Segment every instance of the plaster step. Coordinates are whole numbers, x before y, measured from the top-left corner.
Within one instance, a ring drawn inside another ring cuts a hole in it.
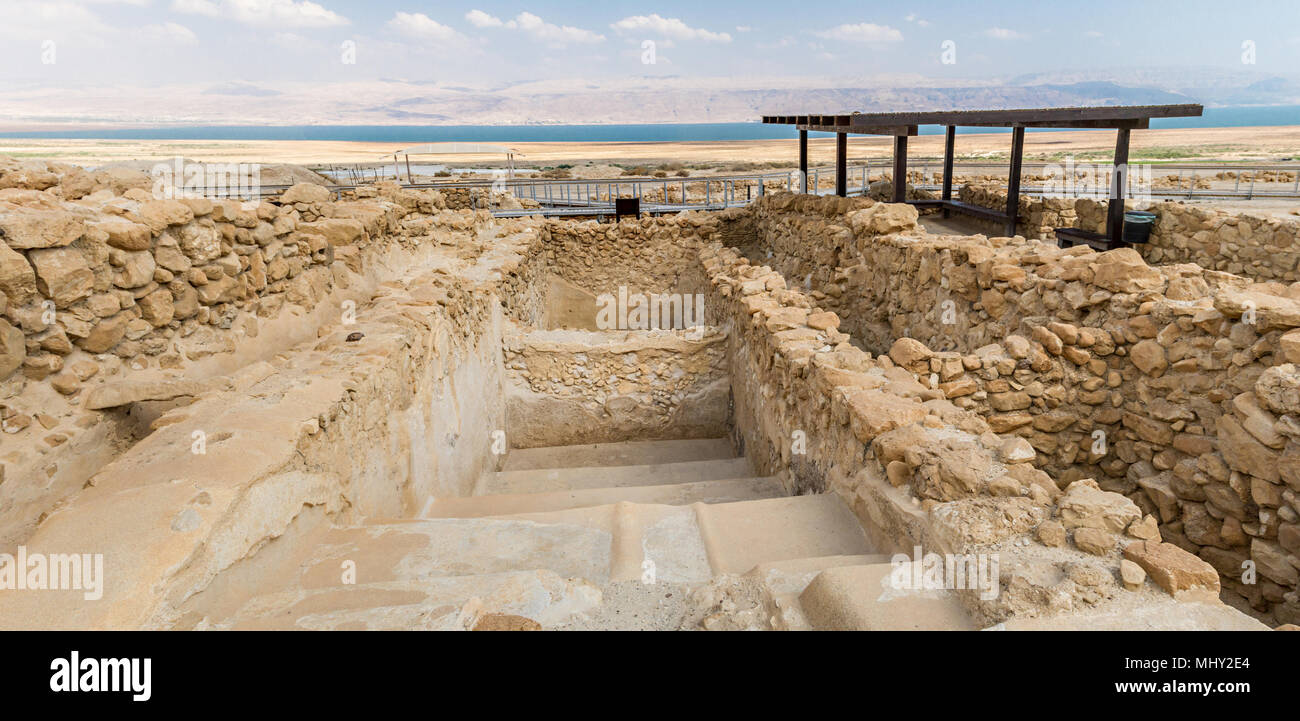
[[[603,467],[576,467],[504,471],[486,476],[479,495],[533,493],[582,489],[650,486],[753,477],[753,472],[746,458],[731,458],[694,461]]]
[[[697,503],[724,503],[785,496],[784,489],[774,477],[753,477],[663,485],[567,490],[533,493],[517,493],[440,499],[435,502],[421,515],[425,518],[467,518],[551,511],[612,504],[622,501],[647,504],[686,505]]]
[[[874,554],[813,557],[763,563],[756,566],[746,575],[759,582],[777,610],[777,618],[774,627],[778,630],[812,630],[812,626],[803,615],[798,598],[815,577],[828,568],[884,563],[890,559],[887,555]]]
[[[581,579],[567,579],[549,571],[524,571],[470,576],[456,576],[288,590],[252,598],[229,617],[210,624],[209,628],[237,630],[473,630],[485,616],[498,615],[526,619],[548,628],[569,621],[574,614],[590,611],[601,603],[600,589]]]
[[[601,590],[616,582],[698,585],[725,573],[740,573],[770,563],[775,568],[800,568],[796,558],[866,555],[869,543],[854,517],[837,496],[828,494],[709,504],[673,505],[623,502],[579,508],[484,518],[443,518],[378,522],[348,528],[328,528],[277,541],[241,564],[194,603],[177,627],[242,628],[448,628],[471,623],[476,612],[517,614],[549,626],[562,626],[571,614],[588,612],[601,604]]]
[[[576,579],[598,586],[609,579],[612,542],[608,531],[588,526],[538,523],[520,520],[447,518],[426,520],[406,520],[349,527],[330,527],[276,539],[253,556],[237,563],[216,579],[210,587],[187,602],[186,613],[218,626],[237,614],[252,598],[279,596],[289,606],[331,590],[348,595],[351,586],[375,588],[457,588],[440,579],[544,571],[565,579]]]
[[[619,581],[644,577],[648,561],[659,579],[677,582],[702,582],[720,574],[742,574],[762,563],[821,556],[869,554],[872,549],[857,519],[837,495],[823,494],[712,504],[696,503],[686,507],[628,503],[506,516],[502,518],[585,527],[608,532],[613,539],[610,580]]]
[[[890,563],[869,564],[829,568],[819,573],[799,596],[800,610],[813,629],[820,630],[862,631],[943,630],[976,630],[952,591],[895,589],[889,580],[894,568]]]
[[[651,465],[661,463],[727,459],[736,457],[731,441],[726,438],[662,440],[572,445],[510,450],[502,471],[516,471],[555,468],[610,466]]]

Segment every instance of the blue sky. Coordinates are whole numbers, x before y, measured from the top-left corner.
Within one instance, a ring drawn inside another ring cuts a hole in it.
[[[916,75],[953,80],[1077,69],[1206,67],[1230,71],[1294,74],[1300,66],[1300,2],[1122,2],[1111,0],[1076,2],[734,2],[449,2],[312,0],[5,0],[0,3],[0,80],[65,84],[104,83],[135,85],[184,81],[325,82],[387,78],[481,86],[587,77],[606,80],[650,75],[710,78],[773,76],[834,79]],[[655,64],[644,63],[644,41],[654,42]],[[943,63],[944,41],[951,41],[953,63]],[[355,49],[355,63],[342,62],[347,43]],[[1243,63],[1244,47],[1253,48],[1254,64]],[[45,62],[49,46],[57,50],[57,63]]]

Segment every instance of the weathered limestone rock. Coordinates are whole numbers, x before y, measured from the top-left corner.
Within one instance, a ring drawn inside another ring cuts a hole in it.
[[[1275,483],[1280,480],[1278,464],[1278,453],[1261,443],[1244,429],[1240,423],[1232,416],[1224,415],[1219,418],[1217,424],[1219,447],[1224,459],[1231,468]]]
[[[124,250],[133,251],[140,251],[147,250],[151,247],[153,234],[149,226],[119,217],[110,217],[96,223],[91,226],[106,233],[108,245]]]
[[[1138,343],[1131,349],[1130,354],[1134,364],[1144,373],[1151,376],[1160,376],[1168,366],[1165,350],[1156,342],[1152,340],[1145,340]]]
[[[1300,571],[1288,561],[1288,556],[1285,550],[1276,543],[1260,538],[1253,538],[1250,545],[1250,551],[1251,559],[1256,563],[1259,574],[1265,578],[1287,587],[1293,587],[1300,583]]]
[[[104,384],[97,387],[88,394],[85,401],[85,408],[89,410],[99,410],[127,405],[144,401],[161,401],[172,400],[183,397],[198,396],[210,389],[210,384],[192,380],[179,379],[177,380],[143,381],[123,381]]]
[[[215,227],[204,222],[185,223],[176,233],[180,248],[190,261],[198,265],[210,262],[222,254],[220,236]],[[170,270],[181,271],[169,266]]]
[[[157,264],[152,254],[146,251],[123,252],[123,264],[114,275],[113,282],[116,287],[127,289],[139,288],[146,285],[153,280]]]
[[[1217,594],[1221,588],[1217,571],[1208,563],[1173,544],[1144,541],[1138,541],[1129,544],[1124,550],[1124,557],[1140,566],[1162,588],[1172,594],[1197,588],[1206,588]]]
[[[1229,317],[1240,318],[1243,323],[1257,327],[1262,332],[1277,329],[1288,330],[1300,326],[1300,302],[1253,290],[1244,291],[1228,288],[1221,290],[1215,298],[1215,308]]]
[[[878,203],[870,207],[848,213],[845,217],[849,222],[855,233],[883,235],[911,230],[915,228],[919,217],[915,206],[898,203]]]
[[[103,353],[113,348],[125,337],[127,324],[133,319],[128,313],[123,312],[102,320],[93,326],[88,335],[75,341],[78,346],[89,353]]]
[[[64,372],[55,375],[50,378],[50,385],[59,393],[63,395],[73,395],[81,389],[80,382],[75,375],[69,372]]]
[[[231,302],[241,298],[243,289],[241,285],[236,279],[229,276],[222,275],[219,279],[210,282],[201,286],[197,289],[198,301],[204,305],[213,305],[218,303]]]
[[[1127,531],[1128,536],[1142,540],[1153,541],[1160,541],[1161,539],[1159,528],[1156,518],[1151,515],[1146,515],[1142,520],[1133,522],[1129,527]]]
[[[1300,413],[1300,365],[1289,363],[1282,365],[1270,367],[1261,374],[1255,386],[1256,393],[1270,411],[1280,414],[1293,414]]]
[[[1113,551],[1116,545],[1116,540],[1115,536],[1105,531],[1096,528],[1081,527],[1074,530],[1074,543],[1080,550],[1093,555],[1104,556]]]
[[[1149,266],[1133,248],[1122,248],[1098,254],[1094,260],[1095,275],[1093,281],[1098,286],[1114,292],[1129,293],[1137,293],[1145,291],[1160,291],[1164,286],[1165,280],[1159,271]]]
[[[312,183],[298,183],[287,190],[280,196],[279,201],[282,205],[291,205],[295,203],[324,203],[331,200],[331,194],[328,188]]]
[[[919,421],[927,415],[926,409],[920,404],[908,399],[874,390],[858,390],[847,395],[847,400],[851,413],[853,433],[864,443],[869,442],[876,437],[898,427]]]
[[[86,229],[84,223],[67,211],[55,209],[38,209],[23,207],[17,207],[10,209],[0,209],[0,235],[10,249],[30,249],[55,248],[67,246],[82,236]]]
[[[1103,530],[1113,534],[1121,534],[1134,522],[1142,518],[1141,510],[1129,499],[1119,494],[1101,490],[1096,481],[1088,478],[1071,483],[1058,501],[1058,511],[1063,525],[1068,529],[1090,528]]]
[[[64,308],[89,295],[94,285],[94,275],[82,254],[71,248],[50,248],[30,251],[28,255],[35,270],[37,288],[41,294],[53,300],[57,307]]]
[[[1064,545],[1066,540],[1066,531],[1064,527],[1060,522],[1053,520],[1047,520],[1040,524],[1037,530],[1037,537],[1040,542],[1049,547],[1060,547]]]
[[[894,362],[903,367],[910,369],[918,363],[931,358],[932,352],[925,345],[912,338],[900,338],[890,347],[889,356]]]
[[[22,331],[14,327],[4,320],[0,318],[0,381],[7,377],[23,365],[26,358],[26,348]]]
[[[172,238],[172,245],[164,245],[160,242],[159,246],[154,253],[158,266],[177,274],[187,273],[192,268],[192,261],[179,249]]]
[[[1126,558],[1121,560],[1120,567],[1121,580],[1124,586],[1127,590],[1134,591],[1139,590],[1144,584],[1146,577],[1146,573],[1140,565]]]
[[[1285,361],[1291,364],[1300,364],[1300,330],[1288,332],[1279,338],[1279,351]]]
[[[151,228],[154,233],[158,233],[173,225],[185,225],[194,219],[194,213],[189,207],[180,201],[172,200],[151,200],[141,204],[135,214],[140,221]]]
[[[7,296],[8,302],[16,305],[25,304],[36,292],[36,283],[34,270],[23,255],[9,248],[4,242],[0,242],[0,292]]]
[[[365,229],[361,222],[353,219],[329,218],[298,225],[301,232],[309,232],[323,236],[334,246],[348,245],[355,242],[365,234]]]
[[[141,311],[141,317],[155,327],[162,327],[170,323],[175,314],[175,308],[171,291],[165,288],[153,292],[137,301]]]

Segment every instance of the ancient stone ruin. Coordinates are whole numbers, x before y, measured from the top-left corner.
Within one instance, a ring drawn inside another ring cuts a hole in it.
[[[925,234],[912,206],[771,192],[745,208],[617,222],[493,218],[479,199],[381,184],[336,198],[324,187],[301,184],[268,201],[156,198],[141,177],[88,172],[57,164],[9,162],[0,172],[0,554],[1,628],[790,629],[1257,629],[1300,622],[1300,286],[1289,277],[1206,269],[1191,246],[1150,262],[1131,248],[1100,253],[1033,239]]]

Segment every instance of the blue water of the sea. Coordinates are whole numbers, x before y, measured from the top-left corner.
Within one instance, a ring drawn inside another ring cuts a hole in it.
[[[504,143],[509,142],[632,142],[752,140],[793,138],[798,133],[793,126],[769,125],[751,123],[678,124],[540,125],[486,126],[482,125],[394,126],[365,125],[345,126],[322,125],[302,126],[171,126],[167,127],[13,132],[0,132],[0,138],[165,140],[296,140],[419,143],[450,141]],[[1151,120],[1151,128],[1195,128],[1300,125],[1300,106],[1207,107],[1202,117],[1158,119]],[[959,133],[1009,132],[1008,128],[958,128]],[[918,131],[924,135],[943,133],[941,126],[922,126]],[[825,133],[812,133],[811,136],[830,136]]]

